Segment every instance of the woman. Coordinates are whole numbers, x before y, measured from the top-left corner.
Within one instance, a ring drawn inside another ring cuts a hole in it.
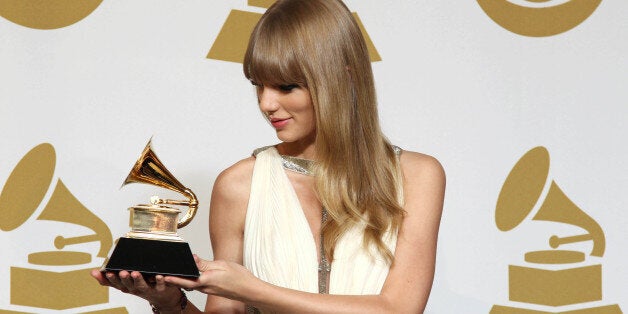
[[[281,144],[256,150],[253,156],[239,162],[222,172],[215,181],[210,208],[210,234],[215,261],[196,260],[202,275],[196,280],[158,276],[155,283],[146,283],[138,272],[102,273],[94,270],[93,275],[99,282],[147,299],[157,313],[201,313],[194,305],[187,303],[182,289],[193,289],[208,294],[205,313],[242,313],[247,311],[299,313],[421,313],[425,308],[433,279],[437,236],[442,207],[445,182],[444,173],[438,161],[429,156],[399,149],[387,142],[379,127],[373,78],[367,49],[359,29],[350,12],[340,0],[278,0],[262,17],[252,34],[244,62],[244,74],[256,87],[260,110],[276,131]]]

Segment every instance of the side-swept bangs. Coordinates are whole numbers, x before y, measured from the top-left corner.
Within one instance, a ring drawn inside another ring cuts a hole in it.
[[[256,84],[260,84],[274,86],[285,84],[297,84],[301,86],[307,86],[307,81],[303,69],[303,65],[298,62],[303,59],[299,55],[300,45],[298,40],[294,40],[295,34],[290,31],[293,28],[288,25],[290,20],[283,18],[282,14],[274,14],[279,15],[272,18],[263,17],[254,30],[250,38],[249,44],[245,55],[243,67],[245,77]]]

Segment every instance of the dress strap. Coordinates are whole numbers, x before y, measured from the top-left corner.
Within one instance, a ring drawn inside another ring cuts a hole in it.
[[[300,174],[312,176],[314,175],[315,161],[307,159],[286,155],[280,155],[283,168]],[[258,148],[253,151],[252,155],[256,158],[258,154],[270,148],[276,148],[273,146],[266,146],[264,147]]]
[[[395,145],[391,145],[394,152],[397,157],[399,157],[401,153],[403,150],[399,147]]]
[[[272,145],[268,145],[270,146],[266,146],[255,149],[252,154],[253,157],[257,157],[257,155],[263,151],[272,147],[275,147]]]

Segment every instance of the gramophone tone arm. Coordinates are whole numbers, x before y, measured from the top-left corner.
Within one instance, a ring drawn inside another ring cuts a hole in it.
[[[188,206],[188,209],[184,217],[180,219],[178,223],[177,228],[182,228],[189,224],[195,215],[198,208],[198,201],[194,193],[190,189],[185,189],[184,194],[188,195],[189,199],[188,201],[183,200],[179,200],[161,199],[157,196],[151,196],[151,203],[155,205],[161,204],[174,205]]]
[[[156,205],[164,204],[168,205],[172,205],[187,206],[189,207],[194,200],[180,200],[162,199],[155,195],[153,196],[152,196],[150,200],[151,204]]]
[[[178,200],[164,199],[160,199],[156,202],[152,204],[159,205],[157,204],[175,205],[186,206],[190,206],[190,201],[184,200]]]
[[[593,240],[593,238],[591,234],[582,234],[584,235],[580,235],[565,237],[559,237],[555,235],[551,236],[549,240],[549,243],[551,247],[555,249],[559,247],[560,245],[565,244],[581,242]]]
[[[54,241],[54,244],[57,249],[63,249],[66,245],[80,244],[84,243],[100,241],[100,237],[96,234],[92,234],[94,235],[90,235],[74,237],[67,238],[62,236],[57,236]]]

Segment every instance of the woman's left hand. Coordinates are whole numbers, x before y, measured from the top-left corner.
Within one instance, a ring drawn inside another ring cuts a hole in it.
[[[169,276],[165,277],[165,282],[188,290],[193,289],[208,294],[220,296],[235,300],[246,301],[243,296],[251,296],[249,290],[254,289],[257,284],[263,283],[254,276],[243,266],[234,262],[222,261],[213,261],[203,260],[194,254],[194,259],[201,274],[199,278],[193,279]]]

